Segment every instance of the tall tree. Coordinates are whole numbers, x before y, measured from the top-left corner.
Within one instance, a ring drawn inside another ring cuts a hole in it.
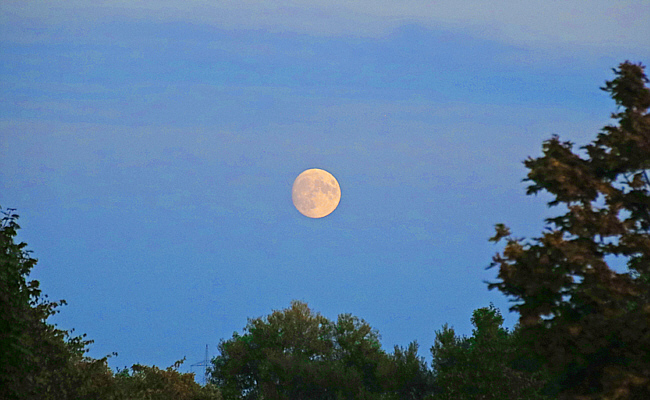
[[[11,210],[3,211],[4,216],[0,230],[0,301],[0,397],[7,398],[16,398],[25,394],[29,381],[30,372],[37,367],[30,363],[28,339],[25,333],[31,320],[33,320],[32,303],[40,294],[37,281],[27,282],[25,277],[36,263],[36,259],[31,258],[24,248],[26,244],[13,242],[19,228],[16,220],[18,216]]]
[[[650,180],[648,176],[650,165],[650,92],[643,65],[624,62],[614,72],[616,77],[602,88],[614,99],[619,109],[611,116],[618,124],[604,127],[594,141],[574,152],[572,143],[554,136],[543,144],[543,156],[524,161],[528,171],[528,195],[545,191],[553,197],[548,206],[560,206],[561,214],[546,220],[546,228],[541,236],[526,241],[512,237],[507,226],[498,223],[493,242],[506,237],[505,249],[494,257],[491,267],[499,266],[498,281],[490,284],[511,298],[516,304],[511,308],[519,312],[523,337],[554,374],[554,387],[559,397],[581,399],[650,399]],[[626,270],[612,267],[612,262],[626,265]]]
[[[28,281],[27,277],[37,262],[26,249],[26,243],[15,243],[14,239],[20,227],[17,223],[18,216],[13,209],[8,209],[4,214],[0,228],[0,399],[69,399],[78,398],[88,385],[92,376],[106,375],[105,359],[95,360],[84,357],[86,346],[92,341],[84,340],[85,335],[73,337],[70,332],[59,329],[47,322],[48,318],[57,312],[57,307],[65,303],[64,301],[52,302],[42,295],[37,280]]]
[[[15,400],[88,400],[157,399],[220,400],[221,396],[217,388],[209,385],[203,387],[195,382],[193,374],[181,374],[176,369],[180,362],[165,370],[141,365],[135,365],[115,375],[107,366],[107,357],[96,359],[85,356],[87,345],[91,343],[85,336],[72,336],[71,332],[59,329],[46,321],[65,301],[51,302],[41,293],[38,280],[27,281],[27,277],[37,262],[26,249],[26,243],[16,243],[14,239],[20,227],[17,223],[18,215],[11,209],[4,211],[0,209],[4,216],[0,225],[0,399]]]

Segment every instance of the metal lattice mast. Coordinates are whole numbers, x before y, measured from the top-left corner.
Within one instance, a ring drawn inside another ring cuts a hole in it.
[[[208,344],[206,344],[205,355],[205,356],[204,360],[190,365],[192,366],[190,367],[195,367],[195,366],[204,368],[204,385],[206,385],[208,380],[208,361],[209,363],[208,356]]]

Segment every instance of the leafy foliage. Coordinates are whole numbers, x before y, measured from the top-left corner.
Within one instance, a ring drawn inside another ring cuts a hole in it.
[[[222,400],[219,390],[213,385],[202,386],[195,382],[194,373],[181,373],[177,370],[184,360],[180,360],[172,366],[165,369],[161,369],[155,366],[147,366],[136,364],[129,368],[118,371],[114,378],[114,383],[112,388],[114,399],[121,400]]]
[[[194,374],[182,374],[170,367],[166,370],[139,365],[121,371],[116,375],[108,368],[107,357],[95,359],[85,356],[90,340],[86,340],[85,335],[74,336],[70,333],[46,322],[65,301],[51,302],[41,293],[38,280],[27,281],[27,277],[37,262],[26,249],[26,243],[15,243],[14,238],[20,228],[17,223],[18,215],[10,209],[3,212],[4,216],[0,230],[0,399],[77,400],[163,400],[170,399],[193,400],[220,400],[221,396],[217,388],[210,386],[202,387],[194,381]]]
[[[423,357],[418,356],[418,346],[417,342],[412,342],[405,348],[395,345],[393,354],[389,355],[389,360],[380,367],[379,376],[383,386],[385,395],[382,399],[416,400],[426,398],[433,391],[433,376],[426,363]]]
[[[492,267],[499,266],[499,281],[490,285],[512,298],[515,304],[511,309],[519,311],[523,337],[554,374],[554,387],[560,397],[582,399],[650,399],[650,180],[647,175],[650,164],[650,90],[645,86],[648,82],[643,65],[626,62],[614,70],[616,77],[602,89],[610,94],[619,108],[612,116],[619,124],[606,126],[593,142],[574,152],[572,143],[554,136],[543,144],[543,156],[525,160],[530,184],[527,193],[534,194],[544,191],[553,196],[548,206],[559,206],[565,213],[546,220],[547,227],[541,236],[528,241],[513,238],[506,227],[499,224],[493,242],[506,238],[505,250],[494,257]],[[625,263],[628,271],[618,272],[609,265],[614,258]]]
[[[510,332],[502,327],[503,319],[500,312],[492,304],[490,307],[477,309],[473,312],[472,323],[475,328],[471,337],[458,337],[453,329],[444,324],[442,330],[436,332],[435,342],[431,349],[433,360],[432,366],[434,371],[436,392],[432,399],[438,400],[455,399],[461,400],[466,399],[543,399],[542,390],[545,383],[543,372],[525,355],[516,332]]]
[[[417,355],[417,344],[412,344],[407,350],[397,349],[394,355],[388,355],[381,348],[378,333],[364,321],[348,314],[340,315],[335,323],[318,314],[311,311],[305,303],[294,301],[288,309],[277,311],[266,317],[249,320],[243,335],[235,333],[231,339],[220,343],[219,348],[221,354],[213,360],[211,372],[213,382],[220,387],[226,399],[355,399],[390,398],[404,394],[406,398],[422,398],[426,393],[426,365]]]
[[[103,372],[104,360],[94,360],[84,357],[86,346],[92,342],[84,339],[85,335],[73,337],[70,332],[58,328],[45,322],[65,301],[54,302],[48,301],[46,296],[42,296],[38,280],[27,281],[26,277],[38,261],[31,257],[25,243],[15,243],[14,239],[20,227],[17,223],[18,216],[12,208],[4,212],[0,233],[0,346],[0,397],[8,399],[76,399],[88,385],[89,378]]]

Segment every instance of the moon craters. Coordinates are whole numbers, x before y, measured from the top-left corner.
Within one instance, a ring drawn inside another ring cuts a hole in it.
[[[336,179],[329,172],[319,169],[309,169],[300,174],[294,182],[292,192],[292,199],[295,206],[299,212],[308,217],[313,218],[321,218],[328,215],[336,209],[339,203],[341,195],[340,187]]]

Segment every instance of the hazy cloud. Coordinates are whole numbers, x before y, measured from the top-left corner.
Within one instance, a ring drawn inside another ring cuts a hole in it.
[[[64,2],[52,0],[33,1],[11,0],[1,6],[4,22],[10,23],[15,17],[34,18],[39,21],[57,23],[74,21],[86,23],[121,17],[153,21],[182,21],[206,24],[229,29],[261,29],[323,35],[381,36],[404,24],[417,23],[432,28],[469,32],[478,37],[519,45],[551,48],[577,45],[600,48],[621,47],[640,50],[650,46],[650,8],[645,0],[628,1],[596,0],[587,2],[579,0],[531,0],[526,2],[511,0],[480,1],[476,0],[408,0],[397,2],[390,0],[299,0],[278,2],[253,0],[147,0],[135,2],[131,0],[71,0]]]

